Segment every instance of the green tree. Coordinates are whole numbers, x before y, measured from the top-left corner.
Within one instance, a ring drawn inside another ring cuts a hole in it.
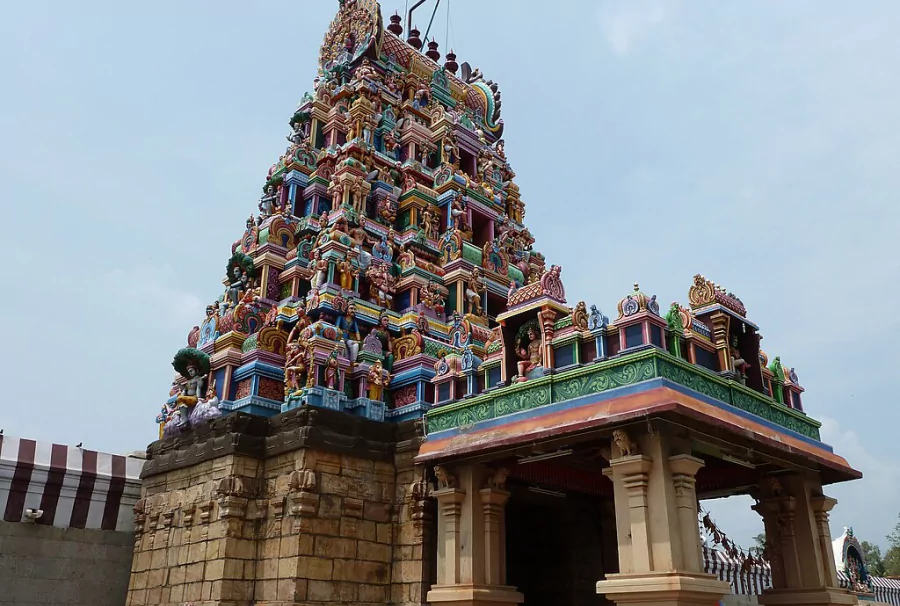
[[[885,576],[900,576],[900,520],[894,527],[893,532],[887,536],[888,544],[888,550],[884,553],[883,562]]]
[[[873,545],[866,541],[862,541],[861,545],[863,553],[863,558],[870,575],[881,577],[885,576],[885,565],[879,545]]]

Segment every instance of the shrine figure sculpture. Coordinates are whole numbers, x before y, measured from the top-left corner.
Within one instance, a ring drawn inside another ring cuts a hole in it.
[[[589,320],[585,301],[579,301],[576,305],[572,313],[573,325],[579,330],[588,330],[589,326]]]
[[[468,313],[477,316],[483,316],[483,309],[481,304],[482,298],[480,293],[485,287],[483,280],[481,268],[475,266],[466,285],[465,295],[468,305]]]
[[[308,341],[301,337],[300,341],[290,342],[287,349],[286,369],[286,384],[285,393],[287,397],[292,397],[301,391],[304,383],[309,387],[314,379],[314,374],[309,372],[312,367],[310,356],[310,350]]]
[[[385,387],[389,385],[390,381],[390,375],[385,376],[383,365],[381,361],[377,360],[370,369],[367,377],[368,389],[368,399],[376,401],[382,401]]]
[[[345,256],[338,264],[338,268],[340,275],[340,285],[343,290],[351,291],[354,290],[354,274],[351,260],[350,260],[349,256]]]
[[[232,279],[226,292],[228,301],[234,306],[240,302],[244,294],[250,287],[250,280],[247,271],[242,271],[239,266],[235,265],[232,270]]]
[[[274,186],[270,185],[266,189],[265,193],[260,197],[259,209],[263,216],[271,216],[275,212],[277,197]]]
[[[456,195],[451,204],[450,213],[453,229],[462,230],[466,228],[466,219],[465,217],[466,213],[465,204],[462,195]]]
[[[535,327],[530,325],[525,332],[527,339],[527,343],[524,343],[524,338],[517,339],[516,348],[517,354],[520,360],[517,364],[518,370],[518,381],[526,381],[528,374],[542,365],[541,340]]]
[[[300,146],[306,138],[305,125],[299,121],[295,121],[292,125],[292,133],[286,137],[288,141],[292,143],[293,146]]]
[[[730,350],[730,354],[733,372],[737,375],[738,381],[746,386],[747,370],[749,370],[750,366],[741,356],[738,346],[738,340],[736,336],[732,338]]]
[[[387,371],[391,371],[394,362],[393,347],[393,338],[388,327],[390,323],[389,316],[383,312],[379,320],[379,324],[375,326],[370,334],[374,335],[380,342],[382,346],[383,358],[383,366]]]
[[[422,217],[421,226],[427,239],[432,239],[436,237],[437,231],[436,226],[439,218],[438,214],[434,212],[430,206],[426,206],[422,213]]]
[[[348,307],[346,313],[337,319],[337,327],[341,332],[341,336],[347,352],[347,356],[351,363],[355,363],[359,353],[361,337],[356,316],[357,309],[355,304],[351,303]]]
[[[192,406],[196,405],[203,390],[203,386],[209,369],[209,355],[193,348],[184,348],[177,353],[173,362],[173,366],[186,380],[182,387],[176,401],[177,406]]]
[[[315,291],[319,289],[327,280],[328,265],[328,261],[322,258],[321,251],[316,248],[314,255],[314,271],[313,278],[311,281],[311,289]]]
[[[325,369],[325,386],[329,389],[333,390],[336,389],[339,379],[339,365],[336,351],[333,351],[329,356],[326,362]]]

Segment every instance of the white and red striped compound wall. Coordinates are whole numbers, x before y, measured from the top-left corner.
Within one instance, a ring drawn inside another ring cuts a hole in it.
[[[0,519],[7,522],[23,522],[26,509],[42,510],[43,514],[35,523],[64,528],[81,528],[133,532],[133,506],[140,497],[140,473],[144,460],[137,458],[102,453],[74,447],[0,435]]]

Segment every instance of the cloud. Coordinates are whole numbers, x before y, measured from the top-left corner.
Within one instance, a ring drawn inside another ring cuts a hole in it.
[[[113,298],[124,299],[131,304],[136,304],[142,308],[152,311],[157,317],[166,319],[168,324],[183,328],[191,322],[195,323],[203,314],[204,306],[199,297],[172,284],[173,278],[177,274],[169,269],[140,266],[129,270],[119,269],[108,272],[104,277],[104,283]]]
[[[602,3],[598,12],[598,18],[603,36],[613,53],[620,56],[625,55],[633,49],[634,44],[663,22],[667,15],[666,7],[659,0],[613,0]]]

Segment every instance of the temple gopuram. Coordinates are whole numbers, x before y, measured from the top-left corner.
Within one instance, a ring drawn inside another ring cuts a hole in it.
[[[569,299],[561,267],[548,263],[525,225],[525,206],[505,151],[499,85],[430,40],[396,14],[385,23],[375,0],[342,0],[322,46],[314,86],[288,118],[287,150],[262,176],[259,203],[223,254],[222,293],[173,356],[175,379],[159,417],[160,440],[148,446],[141,499],[135,507],[136,539],[128,605],[356,605],[548,605],[652,604],[714,606],[731,587],[704,569],[698,514],[700,500],[750,494],[765,525],[772,586],[758,600],[771,605],[856,604],[857,595],[839,586],[828,516],[836,502],[822,488],[862,476],[823,442],[795,370],[761,349],[762,336],[739,298],[700,274],[685,280],[687,302],[661,305],[656,296],[624,285],[616,311],[607,318],[597,306]]]

